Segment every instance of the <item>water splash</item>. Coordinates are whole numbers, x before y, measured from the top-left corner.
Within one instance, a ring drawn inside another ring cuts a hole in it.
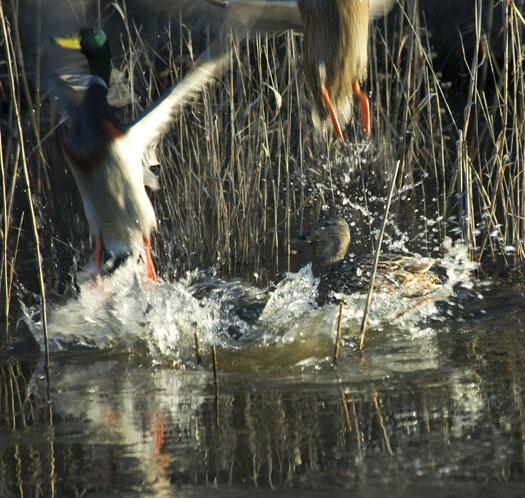
[[[52,351],[66,351],[78,348],[119,353],[130,353],[150,358],[154,362],[167,362],[182,366],[196,366],[196,337],[201,349],[206,352],[212,344],[229,351],[254,351],[261,347],[278,349],[287,345],[296,348],[293,357],[297,364],[313,356],[322,358],[330,356],[339,317],[339,305],[331,304],[319,307],[316,301],[318,280],[314,277],[310,264],[295,273],[289,273],[275,286],[263,289],[238,281],[223,281],[212,271],[194,271],[179,281],[153,283],[144,281],[143,272],[129,261],[110,276],[96,282],[86,281],[80,285],[80,293],[65,303],[52,306],[49,315],[50,346]],[[450,300],[459,285],[469,288],[472,284],[472,268],[465,247],[447,241],[447,252],[440,262],[446,274],[445,282],[435,293],[420,300],[378,292],[374,294],[369,320],[372,331],[395,327],[415,336],[426,333],[425,320],[440,317],[436,302]],[[342,318],[348,343],[357,337],[366,298],[366,289],[361,292],[345,297]],[[36,310],[26,310],[27,320],[36,338],[42,343],[41,325],[36,318]]]

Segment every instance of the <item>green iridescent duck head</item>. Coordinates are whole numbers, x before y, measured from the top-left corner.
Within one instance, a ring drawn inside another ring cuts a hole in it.
[[[53,38],[54,42],[63,48],[81,51],[85,56],[87,60],[91,74],[101,78],[109,85],[111,70],[111,53],[108,39],[106,34],[101,28],[81,28],[78,32],[62,37],[57,37]]]

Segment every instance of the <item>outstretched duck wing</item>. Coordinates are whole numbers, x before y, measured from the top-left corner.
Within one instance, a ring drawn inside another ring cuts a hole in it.
[[[286,29],[302,30],[304,27],[299,8],[299,3],[314,3],[319,7],[323,4],[318,0],[205,0],[201,3],[223,9],[227,15],[227,19],[218,18],[223,22],[235,22],[237,27],[242,26],[248,29],[273,32]],[[370,14],[372,18],[383,16],[389,11],[395,0],[370,0]],[[194,0],[181,0],[172,3],[195,4]],[[323,0],[328,3],[334,0]],[[363,0],[348,0],[352,1],[365,1]],[[200,7],[201,12],[205,6]]]
[[[156,10],[172,14],[180,15],[193,26],[211,26],[215,32],[224,32],[230,29],[243,36],[248,30],[272,32],[288,29],[296,29],[301,30],[303,26],[298,6],[299,0],[153,0],[152,7]]]
[[[195,69],[183,78],[180,82],[173,86],[149,108],[144,111],[129,127],[126,132],[126,137],[133,149],[142,155],[151,147],[155,145],[171,124],[174,118],[186,104],[191,103],[204,88],[209,83],[215,79],[221,73],[227,62],[227,54],[222,53],[212,57],[207,54],[198,59]]]
[[[294,29],[303,30],[303,24],[298,5],[300,0],[210,0],[210,1],[223,7],[229,12],[229,18],[248,29],[273,32],[288,29]]]

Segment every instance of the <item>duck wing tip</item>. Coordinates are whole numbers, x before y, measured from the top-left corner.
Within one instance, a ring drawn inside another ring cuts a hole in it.
[[[370,0],[370,14],[371,18],[376,18],[387,15],[393,5],[398,0]]]

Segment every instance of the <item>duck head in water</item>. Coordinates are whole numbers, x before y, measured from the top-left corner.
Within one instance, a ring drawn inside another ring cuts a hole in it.
[[[319,270],[332,265],[344,259],[347,253],[351,240],[350,230],[348,224],[344,218],[340,217],[323,219],[308,233],[302,235],[296,240],[294,245],[299,248],[305,244],[311,245],[313,250],[314,256],[313,260],[314,266],[314,270]]]

